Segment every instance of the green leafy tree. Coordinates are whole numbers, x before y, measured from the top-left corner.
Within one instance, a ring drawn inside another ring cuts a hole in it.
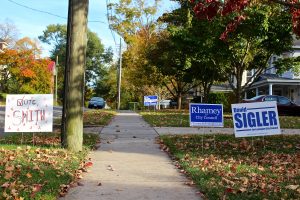
[[[87,35],[88,39],[87,46],[86,58],[85,75],[85,81],[86,89],[85,100],[89,99],[91,95],[88,96],[90,88],[94,88],[97,86],[97,82],[105,76],[107,66],[112,60],[113,54],[111,48],[105,49],[99,38],[96,33],[92,32],[88,29]],[[64,70],[66,53],[66,39],[67,35],[66,26],[67,25],[53,24],[47,26],[46,30],[42,33],[44,34],[38,37],[43,42],[49,44],[53,46],[50,57],[55,61],[58,55],[58,59],[59,69],[58,67],[59,74],[63,74]],[[58,76],[59,88],[60,99],[63,94],[62,84],[63,80],[63,76]]]
[[[292,26],[289,22],[290,14],[284,11],[282,7],[278,5],[263,5],[263,4],[256,7],[250,7],[245,10],[247,16],[245,20],[241,22],[236,31],[229,33],[225,43],[228,47],[228,52],[224,55],[227,57],[228,61],[226,72],[228,80],[236,96],[236,103],[241,101],[242,94],[247,87],[251,85],[253,79],[261,74],[266,69],[269,58],[273,55],[278,55],[291,50],[293,38],[292,35]],[[255,74],[247,82],[243,83],[243,75],[247,70],[251,70],[255,69]]]
[[[129,46],[133,41],[136,35],[142,30],[146,30],[149,38],[155,29],[157,23],[156,22],[155,15],[157,12],[158,7],[161,0],[146,0],[148,1],[142,0],[119,0],[119,3],[112,3],[108,5],[108,8],[112,14],[109,17],[110,27],[118,33],[124,40]]]
[[[147,62],[146,53],[149,45],[154,42],[156,38],[155,35],[156,30],[159,24],[156,20],[156,15],[160,1],[162,0],[153,0],[149,1],[141,0],[121,0],[117,3],[109,4],[108,7],[112,14],[109,18],[111,28],[119,34],[124,40],[126,42],[127,48],[123,55],[122,64],[123,68],[122,88],[122,103],[126,105],[128,101],[134,101],[143,102],[143,95],[156,94],[165,94],[161,79],[161,74]],[[124,84],[127,87],[123,87]]]

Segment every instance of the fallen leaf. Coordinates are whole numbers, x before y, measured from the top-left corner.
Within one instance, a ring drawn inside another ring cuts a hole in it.
[[[35,198],[34,197],[36,194],[37,193],[42,189],[43,185],[41,184],[34,184],[32,188],[32,192],[30,196],[31,198]]]
[[[4,178],[4,179],[8,180],[12,178],[13,175],[12,172],[6,172]]]
[[[92,162],[88,162],[86,163],[85,163],[84,167],[89,167],[93,166],[93,163]]]
[[[32,175],[28,172],[26,175],[27,178],[32,178]]]
[[[5,167],[5,171],[12,171],[16,168],[12,165],[9,165]]]
[[[33,170],[40,170],[40,169],[38,165],[35,165],[33,168]]]
[[[298,185],[289,185],[285,187],[286,189],[295,190],[300,186]]]
[[[10,185],[10,183],[8,182],[6,182],[0,186],[3,188],[8,188]]]

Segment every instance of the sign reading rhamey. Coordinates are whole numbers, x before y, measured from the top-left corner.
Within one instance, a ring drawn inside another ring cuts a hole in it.
[[[190,126],[195,127],[199,126],[200,127],[223,127],[223,105],[221,104],[201,104],[191,103],[190,106]]]
[[[52,132],[53,116],[53,94],[44,94],[40,95],[34,94],[23,94],[21,95],[7,95],[6,100],[5,123],[5,132]]]
[[[272,135],[281,134],[280,126],[277,108],[277,105],[275,101],[269,102],[252,103],[236,104],[232,104],[232,109],[234,128],[236,138],[237,137],[263,136],[268,135]]]

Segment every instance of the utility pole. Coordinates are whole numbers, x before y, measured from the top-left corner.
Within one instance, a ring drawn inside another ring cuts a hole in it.
[[[66,65],[65,69],[64,90],[62,122],[62,146],[67,148],[72,151],[77,152],[82,150],[83,136],[83,106],[84,76],[84,72],[86,61],[87,35],[87,24],[88,6],[89,0],[69,0],[67,35]]]
[[[117,105],[117,109],[120,110],[121,96],[121,86],[122,70],[122,41],[120,37],[120,46],[119,55],[120,53],[119,58],[119,62],[118,77],[118,92]]]
[[[57,78],[58,74],[58,56],[56,56],[56,60],[55,71],[55,103],[57,104],[58,103],[57,90],[57,82],[58,76]]]

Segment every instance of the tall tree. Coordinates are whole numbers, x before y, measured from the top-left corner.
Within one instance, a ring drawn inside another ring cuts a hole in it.
[[[295,0],[235,0],[229,0],[225,1],[215,0],[190,0],[190,2],[193,7],[195,13],[199,19],[206,19],[211,21],[217,16],[226,16],[234,14],[236,18],[231,20],[227,25],[226,28],[220,38],[225,41],[228,35],[228,34],[235,31],[237,27],[242,21],[246,19],[247,15],[247,9],[254,7],[261,6],[262,4],[267,5],[273,5],[275,4],[284,6],[286,8],[283,11],[291,14],[290,17],[289,23],[291,23],[293,28],[294,33],[299,36],[300,34],[300,5],[299,1]]]
[[[84,84],[84,72],[86,61],[87,37],[87,24],[88,6],[89,0],[69,0],[68,24],[67,35],[67,48],[65,73],[64,88],[64,98],[62,120],[62,145],[68,148],[69,150],[77,152],[82,150],[83,136],[83,108],[84,102],[83,98]]]
[[[85,80],[85,85],[88,87],[84,90],[87,91],[92,88],[96,87],[99,80],[105,76],[106,66],[108,64],[112,61],[113,54],[111,48],[105,49],[99,38],[96,33],[92,32],[89,29],[87,35],[88,39],[86,57]],[[52,24],[47,26],[46,30],[42,33],[44,34],[38,37],[44,43],[50,44],[54,47],[51,51],[51,59],[55,60],[58,56],[59,74],[63,74],[65,63],[66,51],[66,47],[67,29],[65,25],[56,24]],[[63,93],[62,88],[63,76],[59,76],[59,92],[60,99]],[[86,91],[85,96],[85,100],[90,97]]]
[[[46,93],[50,93],[53,84],[51,80],[52,72],[50,68],[49,69],[50,60],[46,59],[36,59],[36,58],[32,50],[23,50],[5,49],[4,52],[0,53],[0,66],[4,66],[0,70],[2,76],[0,80],[0,86],[2,92],[11,93]]]
[[[119,3],[112,3],[108,5],[108,8],[113,15],[108,16],[111,28],[117,32],[123,38],[125,42],[129,45],[138,33],[140,30],[144,29],[148,35],[149,38],[155,29],[156,23],[155,16],[158,7],[161,0],[146,0],[148,1],[142,0],[119,0]]]
[[[158,80],[158,76],[154,72],[152,67],[148,63],[145,54],[149,45],[155,40],[155,31],[158,25],[155,14],[156,15],[160,1],[162,0],[153,0],[149,1],[141,0],[121,0],[117,3],[108,4],[108,8],[111,14],[109,16],[110,27],[118,33],[124,40],[126,42],[127,48],[123,55],[122,63],[124,76],[122,79],[122,85],[126,85],[126,87],[122,87],[122,98],[121,98],[123,105],[129,101],[142,101],[143,95],[158,94],[162,86]],[[152,88],[157,88],[156,91]]]
[[[4,40],[8,45],[10,48],[14,46],[16,41],[18,40],[19,32],[19,31],[14,23],[8,19],[7,19],[3,22],[5,23],[0,23],[0,38]]]
[[[227,74],[228,80],[236,96],[236,103],[241,101],[243,91],[252,83],[251,80],[260,75],[267,67],[268,60],[270,59],[271,55],[280,55],[284,52],[290,51],[292,46],[293,37],[292,36],[292,27],[289,22],[290,18],[290,14],[284,11],[282,7],[278,5],[268,5],[260,4],[255,7],[253,6],[244,10],[247,16],[240,24],[234,32],[229,33],[224,44],[228,45],[228,55],[227,53],[228,63]],[[251,70],[255,70],[255,74],[247,82],[243,83],[243,75],[247,70]]]
[[[24,37],[17,41],[14,47],[15,49],[22,50],[30,50],[36,58],[39,58],[42,52],[41,47],[39,45],[38,40],[34,40],[28,37]]]

